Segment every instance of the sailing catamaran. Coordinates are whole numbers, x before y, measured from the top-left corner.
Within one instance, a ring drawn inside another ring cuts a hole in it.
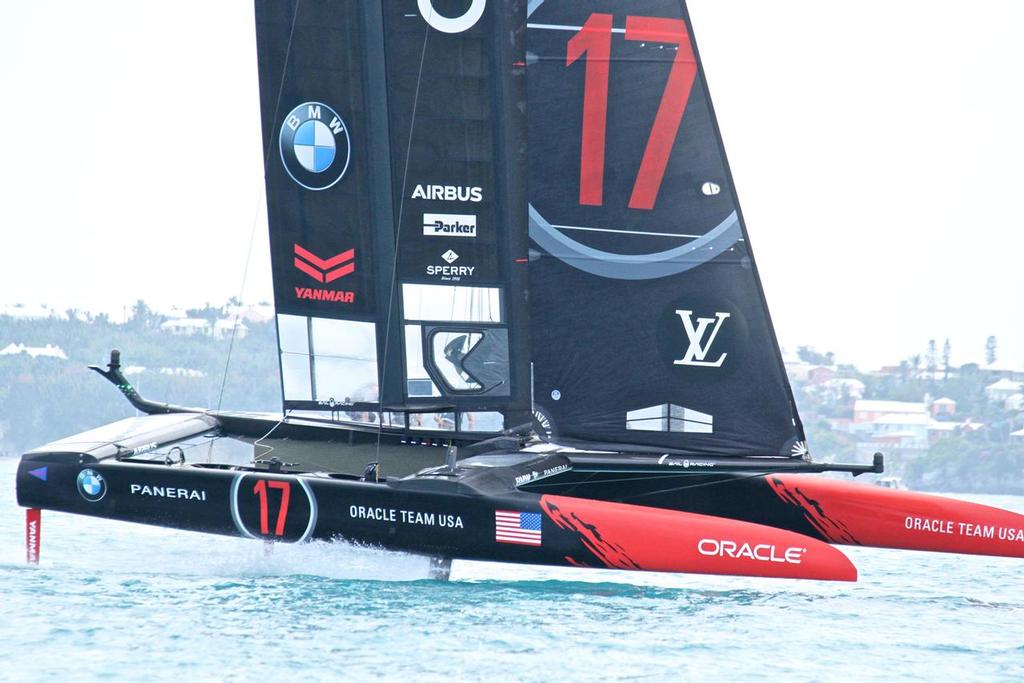
[[[17,499],[27,510],[29,559],[38,559],[41,509],[275,541],[340,539],[431,556],[442,576],[452,558],[588,567],[855,581],[857,571],[836,544],[1024,557],[1024,515],[935,496],[864,486],[820,474],[882,472],[882,456],[865,466],[813,461],[783,366],[684,2],[673,0],[381,0],[255,0],[266,184],[283,404],[283,414],[268,415],[183,407],[143,399],[121,373],[117,350],[101,373],[143,414],[24,453],[17,473]],[[208,445],[229,440],[249,444],[245,458],[207,457]]]

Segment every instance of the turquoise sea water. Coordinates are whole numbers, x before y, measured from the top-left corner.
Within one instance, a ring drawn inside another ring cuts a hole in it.
[[[1024,561],[854,548],[844,549],[861,571],[856,584],[650,574],[454,562],[451,582],[428,581],[426,559],[334,543],[276,546],[268,553],[259,543],[44,512],[42,562],[36,569],[24,565],[24,513],[14,502],[14,459],[0,461],[0,680],[333,680],[454,681],[701,681],[712,680],[959,681],[1024,680]],[[974,500],[1024,512],[1022,497],[972,496]]]

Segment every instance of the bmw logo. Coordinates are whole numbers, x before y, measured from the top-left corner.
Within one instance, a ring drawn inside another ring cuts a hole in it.
[[[327,105],[319,102],[306,102],[294,108],[285,118],[279,134],[279,146],[281,158],[285,168],[292,179],[302,187],[312,190],[324,190],[336,184],[346,173],[350,159],[350,140],[347,127],[340,115]]]
[[[77,483],[78,489],[83,498],[91,502],[96,502],[102,499],[105,495],[107,491],[107,484],[102,475],[91,469],[84,469],[79,474],[77,478]]]

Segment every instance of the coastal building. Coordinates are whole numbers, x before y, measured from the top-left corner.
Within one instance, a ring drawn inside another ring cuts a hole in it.
[[[248,332],[249,328],[239,318],[224,318],[216,321],[211,330],[212,336],[218,340],[229,339],[233,336],[237,340],[244,338]]]
[[[926,404],[922,402],[908,402],[885,400],[875,400],[861,399],[854,402],[853,413],[853,423],[860,423],[871,422],[883,416],[891,414],[927,414]]]
[[[993,383],[985,387],[984,391],[989,401],[993,403],[1004,403],[1014,395],[1024,392],[1024,382],[1012,380],[1004,377]]]
[[[67,360],[67,355],[60,347],[49,343],[42,347],[37,347],[27,346],[23,344],[10,343],[9,345],[0,350],[0,355],[14,355],[23,353],[34,358],[41,357],[47,357],[56,358],[62,360]]]
[[[956,413],[957,402],[949,397],[942,397],[932,402],[930,409],[932,416],[938,420],[947,420],[952,418]]]
[[[173,334],[185,336],[209,335],[211,327],[209,320],[197,318],[182,318],[178,319],[167,320],[160,325],[161,330],[169,332]]]

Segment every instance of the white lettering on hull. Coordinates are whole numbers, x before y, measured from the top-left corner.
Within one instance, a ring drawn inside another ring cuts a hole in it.
[[[350,517],[356,519],[364,519],[387,522],[398,522],[411,525],[431,526],[461,529],[465,526],[460,515],[447,514],[381,507],[350,505],[349,512]]]
[[[716,556],[737,559],[745,558],[762,562],[800,564],[807,549],[799,547],[790,547],[781,551],[773,544],[756,544],[752,546],[748,542],[739,543],[730,540],[702,539],[697,544],[698,552],[706,556]]]
[[[156,497],[172,499],[179,499],[203,501],[207,501],[207,495],[205,490],[147,485],[132,484],[130,485],[130,494],[135,495]]]

